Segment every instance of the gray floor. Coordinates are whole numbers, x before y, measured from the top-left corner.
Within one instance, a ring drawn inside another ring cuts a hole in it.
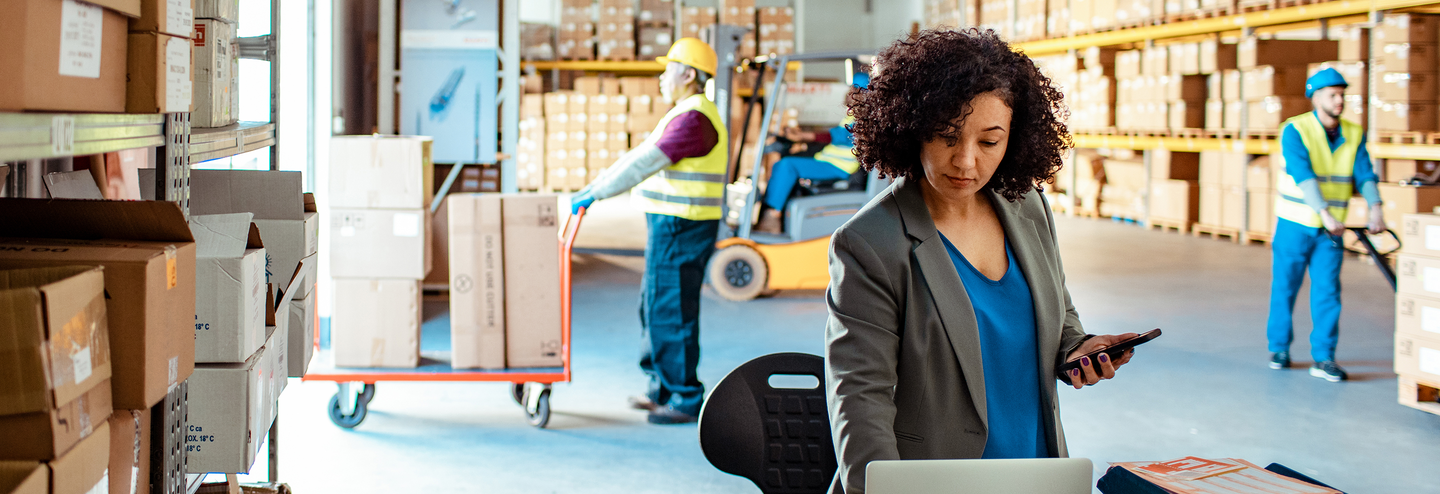
[[[1106,462],[1169,459],[1188,455],[1243,458],[1261,464],[1280,462],[1352,493],[1440,492],[1431,469],[1440,463],[1440,418],[1396,404],[1396,379],[1391,370],[1393,295],[1374,267],[1352,259],[1346,263],[1340,359],[1355,380],[1335,385],[1308,376],[1304,368],[1284,372],[1267,370],[1263,327],[1267,308],[1269,249],[1151,231],[1106,221],[1061,218],[1059,226],[1070,291],[1090,333],[1141,331],[1162,326],[1166,336],[1145,346],[1117,380],[1082,390],[1061,390],[1061,401],[1071,454],[1095,460],[1098,475]],[[325,382],[292,383],[281,400],[281,477],[301,494],[368,492],[620,492],[758,493],[754,485],[711,468],[699,450],[694,426],[653,427],[625,406],[625,397],[644,388],[635,363],[639,342],[635,307],[641,266],[639,258],[577,257],[575,285],[574,383],[557,385],[553,398],[555,413],[548,431],[529,427],[501,384],[443,383],[381,383],[369,418],[355,430],[343,430],[328,423],[323,408],[336,387]],[[820,352],[825,310],[820,291],[790,293],[742,304],[722,300],[707,291],[704,304],[702,380],[712,383],[749,358],[776,351]],[[1307,299],[1301,296],[1297,325],[1308,328]],[[1308,352],[1303,328],[1293,350],[1301,361]],[[431,331],[446,324],[442,317],[428,323]]]

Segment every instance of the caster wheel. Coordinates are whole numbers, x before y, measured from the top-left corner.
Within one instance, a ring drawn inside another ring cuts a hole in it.
[[[520,406],[525,407],[524,393],[525,389],[525,383],[513,383],[511,389],[513,401]]]
[[[367,404],[371,402],[374,397],[376,392],[376,388],[375,384],[365,384],[360,395],[360,399]]]
[[[720,250],[712,257],[707,274],[713,289],[725,299],[733,301],[750,301],[765,292],[768,280],[768,267],[764,258],[754,249],[746,245],[740,244],[730,246]]]
[[[360,424],[365,418],[367,414],[367,409],[368,401],[358,398],[354,409],[351,415],[344,415],[340,402],[341,396],[337,394],[332,397],[329,403],[329,419],[336,425],[348,429],[352,429]]]
[[[526,407],[527,420],[529,424],[537,428],[545,428],[551,415],[551,410],[549,400],[551,390],[547,388],[540,391],[538,396],[535,400],[535,405]]]

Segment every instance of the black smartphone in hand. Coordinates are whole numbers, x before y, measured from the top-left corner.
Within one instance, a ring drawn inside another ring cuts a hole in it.
[[[1091,352],[1081,357],[1089,357],[1092,369],[1097,375],[1101,373],[1101,368],[1098,356],[1102,353],[1109,354],[1109,359],[1113,362],[1122,357],[1124,353],[1131,350],[1137,346],[1159,337],[1162,333],[1161,329],[1157,328],[1122,341],[1111,346]],[[1081,359],[1077,358],[1064,363],[1057,368],[1057,376],[1063,381],[1070,382],[1069,373],[1074,370],[1081,368]]]

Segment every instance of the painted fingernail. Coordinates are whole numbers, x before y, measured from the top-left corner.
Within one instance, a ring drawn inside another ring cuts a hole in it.
[[[1078,377],[1079,376],[1080,376],[1081,371],[1077,369],[1075,369],[1070,372],[1072,376]]]
[[[1082,366],[1090,366],[1091,364],[1089,357],[1082,357],[1081,362]]]
[[[1108,354],[1102,354],[1097,358],[1103,363],[1109,362],[1110,360],[1108,356]]]

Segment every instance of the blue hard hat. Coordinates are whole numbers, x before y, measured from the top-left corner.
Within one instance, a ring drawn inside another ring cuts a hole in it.
[[[852,76],[851,84],[855,87],[864,89],[868,87],[870,76],[865,72],[855,72]]]
[[[1326,68],[1307,78],[1305,89],[1305,98],[1311,98],[1315,92],[1326,87],[1337,86],[1348,87],[1348,84],[1340,73],[1333,68]]]

